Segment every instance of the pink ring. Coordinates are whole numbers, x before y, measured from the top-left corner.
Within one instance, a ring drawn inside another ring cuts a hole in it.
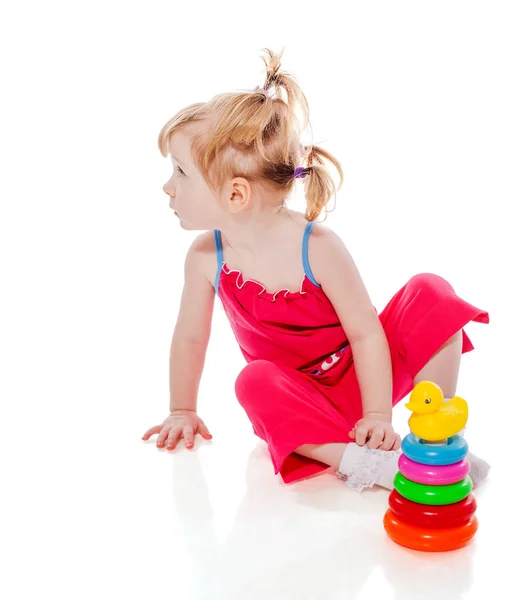
[[[404,454],[400,454],[398,465],[401,473],[408,479],[415,482],[428,485],[446,485],[456,483],[464,479],[469,471],[469,464],[466,458],[456,463],[441,466],[429,465],[418,463],[409,459]]]

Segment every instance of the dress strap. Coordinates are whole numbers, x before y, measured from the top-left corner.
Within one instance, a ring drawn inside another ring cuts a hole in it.
[[[217,257],[217,262],[218,266],[215,281],[215,291],[218,297],[219,295],[219,285],[220,275],[222,268],[223,262],[223,251],[221,238],[221,234],[219,230],[214,230],[214,235],[215,245]]]
[[[302,258],[304,271],[311,282],[318,287],[321,287],[319,283],[315,279],[311,270],[308,258],[308,246],[309,238],[311,234],[311,230],[316,223],[316,221],[309,221],[306,227],[303,238],[302,251]]]

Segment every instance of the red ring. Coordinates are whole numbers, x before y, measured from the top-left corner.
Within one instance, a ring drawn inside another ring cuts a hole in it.
[[[416,527],[437,528],[447,528],[458,527],[467,523],[474,514],[477,508],[476,498],[471,493],[465,498],[459,502],[446,505],[427,505],[413,502],[402,496],[394,488],[389,496],[389,507],[397,518]]]
[[[466,546],[474,536],[478,529],[478,521],[476,516],[472,516],[468,522],[458,527],[450,528],[427,528],[415,527],[403,521],[398,519],[392,511],[388,509],[384,516],[383,523],[388,536],[395,542],[405,547],[416,550],[433,552],[448,551],[460,548]]]

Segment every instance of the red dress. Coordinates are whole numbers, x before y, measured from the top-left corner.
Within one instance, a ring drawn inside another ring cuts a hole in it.
[[[268,293],[260,282],[244,279],[239,271],[229,269],[223,259],[220,231],[214,231],[218,265],[215,287],[247,364],[238,375],[235,385],[236,396],[249,417],[256,435],[267,442],[275,472],[287,483],[315,474],[330,466],[293,452],[302,444],[349,443],[348,433],[362,416],[362,404],[350,346],[335,309],[312,274],[308,259],[308,241],[314,221],[305,226],[302,248],[304,275],[300,291],[280,290],[274,294]],[[394,295],[379,316],[390,347],[393,381],[392,406],[396,404],[413,389],[413,378],[445,342],[471,320],[489,324],[489,314],[461,299],[446,280],[435,274],[423,273],[414,276]],[[463,353],[473,350],[473,345],[463,329]]]

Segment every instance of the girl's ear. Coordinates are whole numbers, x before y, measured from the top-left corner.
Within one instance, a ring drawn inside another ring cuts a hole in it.
[[[231,182],[232,189],[230,188],[228,199],[228,208],[230,212],[234,214],[246,209],[250,204],[252,196],[252,190],[248,181],[242,177],[235,177]]]

